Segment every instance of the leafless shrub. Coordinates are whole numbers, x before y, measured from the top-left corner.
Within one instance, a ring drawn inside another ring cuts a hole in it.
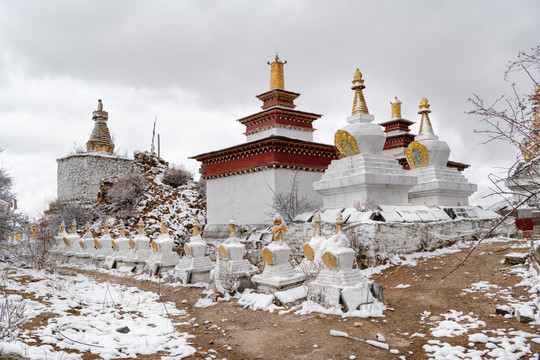
[[[163,183],[172,187],[175,188],[186,184],[193,179],[193,174],[189,171],[182,165],[172,165],[164,172],[163,177]]]
[[[363,269],[384,264],[388,259],[388,253],[381,233],[381,237],[380,241],[372,240],[368,244],[360,238],[354,230],[350,228],[345,231],[346,235],[350,242],[350,246],[355,252],[355,260],[354,265],[358,268]]]
[[[353,205],[356,210],[362,212],[373,211],[378,210],[378,207],[376,203],[372,200],[368,198],[369,199],[367,199],[363,201],[354,201]]]
[[[4,271],[0,276],[0,286],[2,293],[0,301],[0,340],[13,340],[17,335],[20,330],[20,328],[28,319],[29,313],[26,307],[26,300],[21,301],[20,296],[8,295],[6,289],[7,271]]]
[[[273,216],[276,212],[280,214],[286,222],[291,223],[297,215],[313,210],[317,207],[305,196],[301,196],[299,193],[299,172],[295,171],[292,176],[290,182],[290,186],[289,191],[277,193],[272,189],[273,195],[273,202],[271,205],[274,213],[268,215]]]
[[[57,200],[49,203],[49,209],[47,212],[46,220],[44,220],[45,224],[51,227],[53,232],[59,229],[61,223],[64,222],[69,227],[73,220],[75,220],[80,230],[88,222],[93,222],[95,215],[94,206],[92,205],[77,201],[63,201]]]
[[[129,217],[133,216],[135,208],[145,191],[146,187],[146,181],[143,175],[139,171],[133,170],[118,177],[116,181],[108,192],[107,195],[109,202],[120,212],[118,212],[121,217]]]
[[[238,274],[230,270],[224,266],[218,266],[214,272],[214,281],[213,283],[216,291],[222,294],[234,295],[238,290],[241,284],[240,278]]]

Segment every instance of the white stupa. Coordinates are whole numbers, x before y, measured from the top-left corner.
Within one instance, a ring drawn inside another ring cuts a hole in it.
[[[316,302],[323,306],[328,308],[341,306],[339,301],[342,301],[348,310],[354,310],[363,304],[371,303],[375,300],[370,290],[370,285],[362,275],[358,269],[353,269],[355,256],[355,252],[350,246],[349,240],[342,230],[343,218],[341,212],[339,212],[336,219],[336,233],[327,240],[326,247],[321,257],[324,264],[324,268],[319,273],[316,279],[309,284],[308,299]]]
[[[130,240],[130,246],[133,251],[126,258],[124,263],[128,266],[135,266],[136,270],[141,270],[144,266],[147,260],[151,255],[153,251],[150,245],[150,239],[144,234],[143,229],[143,222],[140,218],[138,225],[138,233],[136,237]]]
[[[409,172],[418,179],[418,183],[409,192],[409,200],[412,205],[441,206],[464,205],[469,205],[468,197],[477,190],[477,185],[468,182],[464,175],[455,168],[447,167],[450,149],[447,143],[439,139],[435,134],[429,117],[430,107],[427,99],[423,98],[419,105],[421,117],[420,130],[414,141],[410,143],[406,151],[407,160],[411,169]]]
[[[314,228],[314,233],[310,241],[303,246],[304,258],[297,268],[297,270],[302,272],[307,275],[316,276],[323,266],[322,255],[327,246],[327,238],[323,235],[321,227],[321,218],[320,213],[318,210],[313,218]]]
[[[66,250],[66,245],[63,239],[67,237],[69,235],[68,234],[65,229],[65,224],[63,220],[60,226],[59,232],[55,238],[54,236],[54,242],[55,242],[52,248],[51,247],[51,251],[59,256],[62,256]]]
[[[252,277],[252,281],[256,284],[258,290],[267,293],[271,293],[299,286],[306,278],[305,274],[295,271],[289,262],[289,257],[292,250],[284,240],[284,236],[287,230],[287,227],[280,214],[276,214],[273,219],[274,227],[273,225],[274,241],[263,249],[262,256],[266,263],[263,273]]]
[[[353,103],[352,115],[347,118],[348,125],[337,131],[335,135],[335,144],[340,153],[341,158],[332,162],[320,180],[313,184],[314,189],[323,196],[323,205],[326,209],[351,207],[356,202],[364,202],[370,200],[378,204],[408,205],[408,190],[417,183],[416,178],[403,169],[395,158],[382,155],[386,137],[381,127],[373,122],[374,116],[369,114],[366,102],[362,91],[365,87],[361,72],[357,69],[354,77],[352,89],[356,92]]]
[[[218,274],[225,274],[229,273],[241,277],[251,276],[257,273],[257,268],[246,259],[244,259],[245,247],[240,241],[237,236],[236,229],[236,223],[233,216],[229,223],[230,227],[230,232],[229,237],[218,247]]]
[[[97,266],[103,266],[107,257],[113,254],[114,250],[112,244],[113,240],[109,233],[108,225],[105,221],[103,235],[99,239],[95,239],[95,244],[96,250],[93,257],[94,264]]]
[[[126,257],[130,251],[130,239],[125,236],[125,226],[121,222],[120,227],[119,235],[112,243],[113,248],[115,251],[108,259],[112,259],[115,268],[119,268],[124,265],[124,262]]]
[[[173,250],[174,246],[174,240],[169,236],[164,219],[162,217],[161,224],[161,233],[158,238],[151,242],[151,246],[153,251],[151,255],[146,262],[145,267],[147,272],[154,274],[164,273],[169,270],[172,270],[179,263],[180,259],[177,253]]]
[[[84,234],[78,243],[79,249],[76,255],[76,262],[82,265],[90,263],[90,260],[95,252],[95,240],[91,232],[89,223],[87,221]]]
[[[81,238],[77,233],[76,228],[76,222],[73,218],[71,231],[68,235],[63,238],[63,241],[66,247],[65,251],[64,258],[66,262],[72,262],[76,260],[75,256],[78,252],[80,248],[79,242]]]
[[[200,234],[200,225],[196,217],[193,222],[193,232],[189,242],[184,245],[185,256],[181,258],[179,263],[175,268],[175,276],[180,278],[189,283],[206,282],[210,281],[210,271],[214,269],[214,264],[206,254],[206,243],[202,238]]]

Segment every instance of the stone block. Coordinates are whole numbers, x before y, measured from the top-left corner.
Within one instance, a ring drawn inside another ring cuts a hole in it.
[[[515,253],[510,253],[505,255],[505,263],[511,265],[516,265],[523,264],[526,262],[528,255],[527,253],[519,253],[513,252]]]

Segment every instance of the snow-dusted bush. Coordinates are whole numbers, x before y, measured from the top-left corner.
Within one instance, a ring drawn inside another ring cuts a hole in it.
[[[0,288],[2,292],[0,299],[0,341],[5,340],[13,340],[17,335],[20,330],[20,328],[28,319],[28,311],[26,307],[26,301],[21,299],[21,295],[9,295],[6,291],[6,287],[7,271],[4,271],[0,276]]]
[[[191,180],[193,179],[193,174],[189,171],[182,165],[172,165],[164,172],[163,177],[163,183],[170,186],[174,188],[187,184]]]
[[[87,222],[91,223],[94,219],[95,215],[93,206],[79,201],[63,201],[57,200],[49,204],[48,214],[46,224],[51,227],[54,231],[58,231],[59,228],[62,221],[69,227],[74,219],[81,230]]]
[[[107,193],[108,201],[116,208],[117,208],[123,217],[130,217],[132,216],[136,206],[144,194],[146,187],[146,181],[142,173],[136,170],[131,171],[118,177],[112,187]]]

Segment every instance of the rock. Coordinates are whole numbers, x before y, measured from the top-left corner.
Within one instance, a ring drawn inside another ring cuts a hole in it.
[[[363,323],[361,322],[354,322],[353,326],[356,327],[362,327],[363,325]]]
[[[77,276],[78,274],[78,273],[72,270],[64,268],[60,268],[56,270],[58,275],[69,276]]]
[[[125,327],[118,328],[116,331],[120,333],[125,334],[130,332],[130,330],[128,326],[123,326]]]
[[[505,263],[511,265],[516,265],[523,264],[526,262],[528,255],[527,253],[519,253],[513,252],[515,253],[510,253],[505,255]]]
[[[380,284],[372,283],[370,283],[369,286],[370,286],[370,290],[373,296],[379,301],[383,303],[384,303],[383,288]]]
[[[513,309],[510,306],[506,305],[500,305],[496,307],[496,313],[500,315],[505,315],[510,314],[508,315],[513,315],[514,313]]]
[[[525,306],[516,309],[516,317],[519,322],[524,323],[529,323],[535,320],[534,311],[533,309]]]
[[[427,320],[432,321],[440,321],[444,319],[440,316],[432,316]]]

